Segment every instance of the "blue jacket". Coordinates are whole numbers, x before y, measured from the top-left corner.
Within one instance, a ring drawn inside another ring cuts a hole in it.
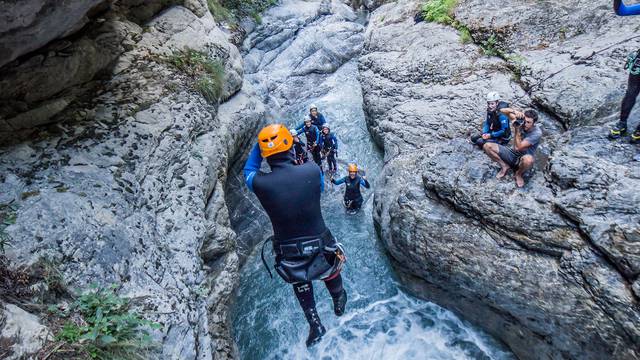
[[[622,16],[639,15],[640,13],[640,4],[636,4],[627,6],[621,1],[623,0],[614,0],[614,10],[617,15]]]
[[[348,176],[342,178],[337,180],[331,179],[331,182],[336,185],[339,185],[344,183],[346,184],[346,188],[344,196],[345,200],[352,200],[361,199],[362,197],[360,190],[360,186],[364,186],[366,188],[370,188],[370,183],[357,174],[356,177],[352,179]]]
[[[310,113],[309,115],[312,125],[316,126],[319,130],[321,130],[323,125],[326,123],[325,117],[320,113],[318,113],[318,117],[313,117]],[[304,127],[304,121],[295,128],[298,131]]]
[[[504,114],[498,112],[497,120],[494,115],[496,114],[488,113],[482,129],[483,134],[490,134],[492,139],[498,139],[503,138],[508,140],[510,137],[509,118]]]
[[[320,137],[319,143],[318,143],[321,149],[326,150],[330,149],[334,151],[338,151],[338,143],[337,139],[334,134],[330,133],[326,135],[324,134],[323,133]]]

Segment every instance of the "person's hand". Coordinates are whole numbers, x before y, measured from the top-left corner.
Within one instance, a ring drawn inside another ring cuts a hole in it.
[[[514,111],[514,114],[517,119],[523,119],[524,117],[524,113],[520,111]]]
[[[491,137],[490,134],[482,134],[482,138],[485,140],[491,139],[489,138]]]

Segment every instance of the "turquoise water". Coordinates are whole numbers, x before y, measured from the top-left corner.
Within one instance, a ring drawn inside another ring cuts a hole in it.
[[[315,282],[314,287],[319,314],[328,332],[320,343],[308,350],[304,343],[308,333],[308,326],[291,288],[275,274],[271,280],[261,263],[259,249],[250,255],[242,271],[242,277],[232,321],[234,334],[242,359],[514,359],[511,354],[487,335],[464,322],[452,313],[432,303],[414,298],[402,292],[395,281],[391,267],[382,248],[377,241],[372,219],[372,190],[364,190],[365,203],[361,212],[354,215],[346,215],[341,202],[344,189],[327,183],[322,206],[325,221],[332,232],[346,247],[348,262],[342,274],[349,297],[346,314],[338,319],[333,313],[331,298],[322,282]],[[358,64],[350,61],[324,82],[332,90],[326,96],[315,99],[304,99],[299,109],[292,109],[291,118],[299,119],[306,111],[306,104],[313,102],[318,105],[329,121],[340,142],[339,160],[339,175],[346,174],[345,164],[354,161],[365,168],[374,188],[382,165],[382,154],[374,146],[366,129],[363,110],[361,89],[356,77]],[[265,250],[268,260],[272,264],[272,256]]]

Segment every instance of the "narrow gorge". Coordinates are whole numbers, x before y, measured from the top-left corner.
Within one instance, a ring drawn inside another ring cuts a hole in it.
[[[615,17],[609,1],[458,1],[443,24],[423,20],[424,1],[281,0],[277,2],[194,0],[84,0],[78,1],[29,0],[0,2],[0,261],[0,359],[85,358],[96,349],[64,332],[65,315],[81,327],[94,320],[68,314],[91,288],[104,288],[129,302],[127,309],[148,320],[149,346],[126,356],[98,352],[104,358],[195,359],[640,359],[640,210],[640,169],[635,146],[606,139],[608,128],[616,119],[627,78],[622,68],[626,54],[640,47],[637,20]],[[312,103],[318,105],[339,138],[338,174],[352,161],[365,168],[372,184],[360,214],[344,215],[342,189],[327,182],[321,206],[327,225],[347,249],[348,261],[344,276],[349,298],[346,316],[335,318],[325,288],[316,292],[318,307],[328,332],[321,342],[308,350],[304,344],[308,327],[288,284],[268,275],[260,260],[261,242],[272,233],[271,225],[255,196],[245,187],[241,169],[261,127],[270,123],[299,124]],[[544,136],[533,172],[522,190],[511,180],[495,180],[496,165],[466,140],[477,131],[485,111],[484,97],[488,91],[497,91],[515,106],[539,109]],[[640,114],[634,110],[630,121],[634,126]]]

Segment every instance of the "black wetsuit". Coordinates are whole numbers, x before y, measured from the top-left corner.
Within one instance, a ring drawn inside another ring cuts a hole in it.
[[[245,165],[244,171],[245,181],[248,187],[255,193],[270,219],[274,235],[273,241],[274,249],[288,240],[304,237],[318,237],[328,232],[322,216],[320,205],[321,193],[324,189],[324,177],[316,163],[308,162],[301,165],[296,165],[291,151],[276,154],[268,157],[267,161],[271,168],[271,173],[264,173],[259,170],[262,158],[257,144],[253,149]],[[311,327],[318,326],[319,322],[316,310],[312,282],[293,283],[294,291]],[[333,299],[341,296],[343,290],[341,275],[339,274],[330,280],[324,281]]]
[[[306,144],[300,140],[297,142],[294,141],[294,145],[293,147],[295,162],[299,165],[307,162],[308,160],[308,156],[306,146]]]
[[[620,120],[618,126],[619,129],[627,129],[627,120],[636,102],[636,98],[640,93],[640,75],[629,74],[627,89],[621,106]],[[614,0],[613,4],[615,13],[620,16],[625,16],[640,15],[640,4],[626,5],[621,0]],[[640,132],[640,124],[636,127],[636,132]],[[638,53],[640,54],[640,49]]]
[[[360,187],[361,185],[366,188],[370,188],[370,183],[358,175],[353,178],[346,176],[338,180],[331,180],[332,183],[338,185],[344,183],[346,184],[346,188],[344,196],[344,203],[348,210],[359,210],[363,202],[363,198],[361,194]]]
[[[314,162],[321,168],[321,159],[319,142],[320,138],[320,131],[314,124],[309,127],[305,126],[302,129],[305,134],[307,142],[307,148],[309,152],[311,152]]]

